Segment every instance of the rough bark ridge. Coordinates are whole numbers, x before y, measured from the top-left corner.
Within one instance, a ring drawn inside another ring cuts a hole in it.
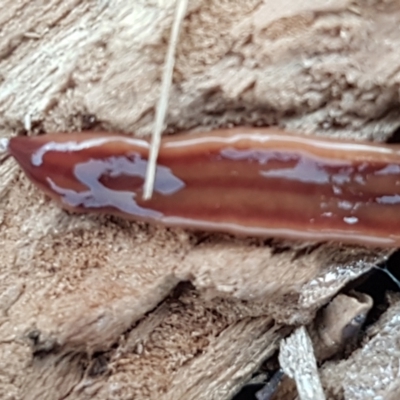
[[[114,218],[70,215],[58,209],[30,184],[11,159],[0,165],[1,220],[0,290],[0,397],[6,399],[111,399],[228,399],[277,348],[278,341],[290,331],[289,325],[311,323],[317,310],[347,283],[389,255],[372,249],[253,240],[158,228]],[[241,124],[278,126],[326,135],[385,140],[397,127],[399,119],[400,24],[400,1],[333,1],[191,0],[181,35],[166,130],[203,129]],[[0,7],[0,126],[4,137],[30,129],[32,134],[94,127],[148,135],[151,129],[165,51],[173,15],[174,1],[151,1],[5,0]],[[332,396],[337,399],[352,391],[348,385]],[[386,391],[382,379],[379,386],[371,382],[370,390]],[[323,382],[328,389],[337,375]]]

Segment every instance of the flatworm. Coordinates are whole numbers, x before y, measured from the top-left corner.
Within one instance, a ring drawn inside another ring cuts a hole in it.
[[[34,137],[15,137],[9,140],[8,151],[14,157],[31,181],[67,209],[77,212],[97,212],[114,214],[126,218],[173,226],[254,236],[284,238],[311,241],[333,241],[379,247],[398,247],[400,243],[400,146],[348,141],[296,135],[274,128],[236,128],[195,134],[184,134],[164,137],[160,148],[153,197],[149,200],[143,200],[142,193],[149,149],[148,140],[107,133],[48,134]]]

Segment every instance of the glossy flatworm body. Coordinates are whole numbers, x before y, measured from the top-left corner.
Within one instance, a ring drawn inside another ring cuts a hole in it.
[[[163,137],[159,155],[153,197],[145,201],[142,196],[149,146],[147,140],[109,133],[49,134],[33,137],[15,137],[9,140],[8,152],[14,157],[31,181],[67,209],[77,212],[95,212],[110,213],[126,218],[188,228],[225,232],[244,235],[296,239],[310,241],[335,241],[381,247],[400,247],[400,146],[338,140],[291,134],[275,128],[236,128],[196,134],[185,134]]]

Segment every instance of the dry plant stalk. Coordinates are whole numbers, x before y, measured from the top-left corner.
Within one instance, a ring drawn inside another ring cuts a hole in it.
[[[147,166],[146,177],[144,185],[144,192],[143,196],[144,200],[150,199],[152,195],[155,177],[157,159],[160,145],[162,131],[168,106],[168,101],[172,80],[173,71],[175,63],[175,53],[178,41],[180,29],[187,9],[188,0],[177,0],[173,25],[172,26],[169,45],[166,56],[162,78],[160,98],[156,110],[156,114],[150,150],[149,159]]]

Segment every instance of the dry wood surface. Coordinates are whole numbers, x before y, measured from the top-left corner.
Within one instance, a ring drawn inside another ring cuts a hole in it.
[[[62,211],[31,184],[11,158],[0,164],[0,245],[0,399],[14,399],[175,399],[230,399],[278,349],[281,340],[302,324],[312,332],[318,310],[328,302],[347,284],[390,256],[390,252],[358,247],[251,239],[157,227],[107,216],[75,215]],[[178,43],[165,132],[172,133],[184,130],[205,130],[236,125],[274,125],[308,134],[385,141],[400,126],[400,1],[370,0],[190,0]],[[64,132],[95,128],[145,136],[151,134],[160,88],[162,69],[174,15],[175,1],[69,0],[1,0],[0,5],[0,120],[1,138],[25,133]],[[322,385],[329,399],[368,399],[376,395],[390,396],[399,391],[399,334],[398,301],[393,297],[388,311],[368,331],[358,350],[345,360],[328,360],[320,368]],[[276,392],[275,398],[288,399],[297,397],[289,382]],[[316,350],[320,347],[325,333],[312,335]],[[340,345],[321,351],[332,356]]]

